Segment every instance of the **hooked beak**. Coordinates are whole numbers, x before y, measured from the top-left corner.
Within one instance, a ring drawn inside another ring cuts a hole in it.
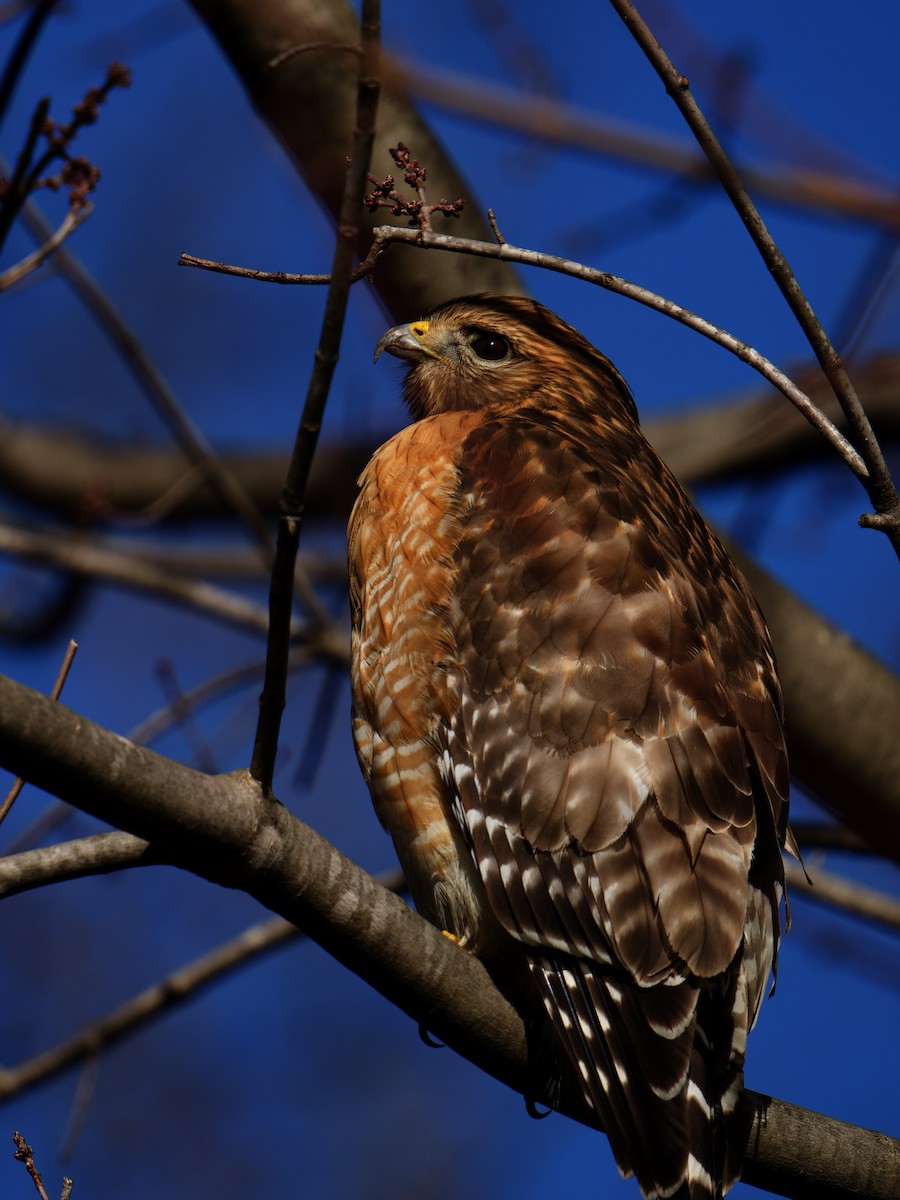
[[[425,344],[430,325],[428,320],[421,320],[391,328],[382,337],[377,344],[374,357],[376,363],[383,350],[398,357],[414,361],[427,357],[444,360]]]

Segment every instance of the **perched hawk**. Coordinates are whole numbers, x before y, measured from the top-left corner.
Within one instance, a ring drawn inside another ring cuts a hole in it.
[[[418,910],[486,961],[502,988],[516,962],[526,988],[517,1001],[526,1016],[543,1001],[558,1043],[557,1095],[579,1090],[602,1124],[623,1175],[635,1174],[645,1197],[719,1197],[738,1176],[741,1148],[734,1120],[748,1030],[755,1021],[778,951],[788,788],[780,692],[767,631],[748,585],[642,433],[629,388],[610,361],[560,318],[530,299],[482,295],[447,302],[424,319],[388,331],[377,348],[410,361],[404,392],[414,423],[387,442],[367,466],[349,529],[353,632],[353,725],[356,749],[380,819],[391,834]]]

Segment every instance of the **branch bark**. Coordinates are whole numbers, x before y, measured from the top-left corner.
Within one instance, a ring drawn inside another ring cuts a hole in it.
[[[332,955],[447,1044],[515,1090],[524,1091],[529,1079],[524,1031],[517,1014],[492,985],[482,966],[446,939],[317,834],[264,795],[245,772],[213,777],[185,768],[100,727],[18,683],[0,675],[0,764],[89,813],[157,846],[172,862],[213,882],[243,890],[304,931]],[[900,1146],[884,1135],[845,1124],[750,1091],[744,1095],[749,1134],[743,1179],[795,1199],[867,1197],[871,1200],[893,1200],[900,1189]]]

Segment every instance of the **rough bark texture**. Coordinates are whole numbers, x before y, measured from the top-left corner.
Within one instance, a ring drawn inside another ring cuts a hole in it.
[[[243,890],[308,933],[320,945],[447,1044],[514,1089],[524,1090],[528,1077],[526,1044],[521,1020],[491,984],[484,969],[272,798],[263,797],[245,772],[213,777],[188,769],[108,731],[19,683],[0,675],[0,765],[90,813],[152,843],[160,856],[215,883]],[[882,1134],[852,1126],[749,1091],[745,1095],[748,1143],[743,1177],[749,1182],[798,1200],[867,1197],[871,1200],[894,1200],[900,1192],[899,1144]]]

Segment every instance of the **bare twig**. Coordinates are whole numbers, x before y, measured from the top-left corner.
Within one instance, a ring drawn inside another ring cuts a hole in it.
[[[811,883],[803,869],[793,862],[785,862],[785,877],[793,898],[798,895],[830,905],[852,915],[870,920],[900,932],[900,901],[889,895],[850,881],[810,865]]]
[[[380,44],[380,0],[363,0],[356,114],[352,156],[345,184],[329,288],[317,351],[283,492],[275,562],[270,589],[270,621],[265,679],[260,704],[260,712],[250,769],[252,775],[268,792],[272,782],[286,688],[291,602],[289,583],[293,576],[305,510],[305,494],[341,340],[359,230],[360,205],[373,144],[379,94],[378,71]]]
[[[71,1160],[76,1150],[89,1115],[91,1105],[95,1096],[99,1078],[101,1057],[99,1053],[85,1057],[72,1098],[67,1123],[58,1151],[58,1156],[63,1162]]]
[[[80,1061],[88,1060],[196,996],[205,989],[255,961],[261,956],[287,943],[305,938],[303,931],[281,917],[274,917],[254,925],[216,948],[170,974],[99,1020],[88,1025],[72,1038],[12,1068],[0,1068],[0,1102],[27,1091]],[[380,885],[395,893],[403,892],[405,885],[402,873],[396,871],[379,878]]]
[[[41,1200],[48,1200],[47,1194],[43,1186],[41,1175],[34,1162],[33,1148],[28,1145],[23,1135],[16,1131],[13,1135],[13,1140],[16,1147],[14,1158],[24,1164],[33,1182],[37,1192]]]
[[[43,26],[59,0],[38,0],[30,6],[31,10],[10,53],[0,81],[0,123],[5,116],[17,84]]]
[[[219,261],[204,259],[182,251],[178,261],[178,266],[188,266],[262,282],[286,285],[330,285],[332,281],[332,274],[273,272],[227,264]],[[349,279],[351,284],[358,282],[370,274],[379,253],[375,246],[351,273]]]
[[[100,177],[100,170],[84,156],[73,156],[70,146],[83,128],[98,120],[100,109],[114,89],[130,87],[132,73],[120,63],[112,63],[107,69],[105,78],[101,86],[89,88],[80,101],[73,106],[71,119],[65,123],[57,123],[49,117],[50,100],[44,97],[37,105],[25,141],[11,176],[5,183],[0,198],[0,247],[4,244],[9,231],[33,192],[40,188],[56,191],[63,187],[67,189],[70,211],[77,212],[84,208]],[[44,174],[57,159],[63,164],[56,176]],[[42,137],[46,144],[43,153],[37,156],[37,144]],[[42,239],[46,241],[52,231],[48,231]]]
[[[161,597],[197,608],[219,619],[263,633],[268,631],[268,615],[265,609],[247,598],[199,580],[175,575],[134,558],[74,540],[71,535],[56,534],[48,531],[27,531],[14,526],[0,524],[0,549],[34,561],[42,562],[129,588],[150,591]],[[315,635],[326,655],[345,656],[344,644],[346,640],[336,629],[325,629]],[[305,623],[296,620],[290,627],[291,638],[306,637],[311,632]]]
[[[74,660],[78,647],[74,640],[70,640],[55,681],[50,693],[50,699],[55,701],[59,699]],[[0,806],[0,825],[4,821],[24,786],[26,780],[17,776]]]
[[[118,350],[149,401],[187,457],[222,498],[227,508],[235,511],[263,549],[264,561],[271,565],[272,538],[269,526],[243,488],[230,472],[189,417],[141,342],[107,294],[78,259],[64,250],[57,252],[55,265],[100,324]],[[35,205],[29,203],[22,217],[36,237],[47,240],[49,226]]]
[[[35,108],[24,143],[17,157],[12,172],[6,180],[0,202],[0,250],[4,245],[10,230],[27,197],[27,189],[26,176],[36,151],[37,144],[45,125],[49,118],[50,102],[49,97],[43,97]],[[9,170],[4,162],[0,162],[0,174],[7,175]],[[51,234],[50,229],[44,239]]]
[[[37,1169],[34,1159],[33,1147],[27,1144],[26,1140],[22,1134],[17,1131],[13,1135],[13,1141],[16,1147],[14,1158],[24,1164],[29,1174],[41,1200],[49,1200],[43,1184],[41,1174]],[[73,1182],[71,1178],[64,1176],[59,1200],[68,1200],[72,1190]]]
[[[776,244],[750,196],[739,173],[729,159],[691,93],[688,81],[674,66],[630,0],[609,0],[642,49],[685,119],[734,206],[811,346],[843,409],[866,469],[866,487],[876,512],[862,516],[859,523],[886,533],[900,558],[900,500],[880,447],[841,360],[810,305],[785,257]]]
[[[93,212],[93,206],[89,204],[77,212],[69,211],[56,231],[35,251],[12,266],[0,275],[0,292],[7,290],[41,266],[84,221]]]
[[[373,246],[366,260],[370,269],[388,244],[397,243],[503,260],[550,270],[584,280],[634,300],[683,324],[722,346],[756,370],[792,402],[804,416],[830,443],[860,480],[866,484],[869,476],[864,461],[834,424],[789,377],[755,349],[709,321],[668,299],[619,277],[568,259],[513,246],[504,241],[491,243],[439,234],[429,230],[382,226],[375,228]],[[319,283],[320,277],[296,275],[282,277],[281,282],[304,283],[312,278]],[[244,268],[226,268],[230,272],[240,273]],[[491,226],[498,232],[495,218]]]
[[[298,929],[282,918],[275,917],[252,927],[220,947],[166,977],[131,999],[100,1020],[88,1024],[74,1037],[12,1068],[0,1068],[0,1101],[22,1093],[71,1066],[118,1042],[153,1019],[195,997],[208,985],[262,954],[301,935]]]
[[[383,248],[392,243],[399,242],[420,247],[501,259],[550,270],[584,280],[634,300],[683,324],[722,346],[760,373],[795,405],[802,413],[829,441],[860,480],[864,482],[868,479],[867,469],[862,459],[836,427],[783,372],[752,347],[702,317],[659,295],[619,277],[568,259],[504,244],[471,241],[426,231],[382,226],[375,229],[375,245]]]
[[[266,571],[272,569],[274,544],[268,523],[240,480],[234,475],[191,420],[148,353],[103,289],[79,261],[65,251],[57,251],[55,264],[100,323],[120,352],[147,397],[200,477],[210,485],[220,497],[225,507],[235,512],[257,542]],[[329,624],[329,616],[301,569],[296,569],[291,581],[310,615],[322,626]],[[47,223],[35,205],[28,204],[23,214],[25,222],[37,236],[46,237]]]

